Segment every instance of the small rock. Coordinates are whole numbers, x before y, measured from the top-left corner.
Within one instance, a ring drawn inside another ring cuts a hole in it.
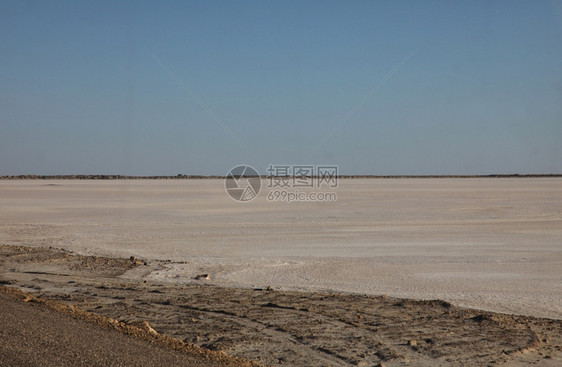
[[[412,339],[408,341],[408,345],[411,346],[417,346],[417,341],[414,339]]]
[[[194,278],[197,280],[204,279],[208,279],[210,278],[209,274],[202,274],[198,275]]]
[[[134,256],[132,256],[131,255],[130,260],[134,265],[140,265],[145,264],[145,262],[139,259]]]
[[[265,289],[268,291],[273,291],[274,290],[272,286],[269,286]]]
[[[146,321],[133,321],[135,322],[126,323],[130,325],[135,326],[148,332],[153,335],[158,335],[158,332],[150,326],[150,324]],[[116,322],[113,322],[117,324],[121,321],[117,320],[113,320]]]
[[[386,364],[384,362],[380,362],[380,363],[375,366],[377,367],[386,367]]]
[[[142,324],[142,328],[147,331],[151,334],[156,335],[158,334],[156,330],[153,329],[147,321],[143,321]]]

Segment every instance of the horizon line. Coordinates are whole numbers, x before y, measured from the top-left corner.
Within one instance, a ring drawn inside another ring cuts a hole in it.
[[[184,174],[170,175],[130,175],[108,174],[92,174],[46,175],[22,174],[20,175],[0,175],[0,180],[46,180],[50,179],[59,180],[123,180],[146,179],[227,179],[226,175],[188,175]],[[337,175],[337,178],[346,179],[358,179],[413,178],[529,178],[552,177],[562,177],[562,173],[533,174],[508,173],[510,174],[434,174],[422,175],[376,175],[368,174],[346,175]],[[270,177],[298,178],[302,177],[317,178],[322,176],[314,175],[301,176],[289,175],[282,176],[280,175],[248,175],[247,177],[259,177],[263,179]]]

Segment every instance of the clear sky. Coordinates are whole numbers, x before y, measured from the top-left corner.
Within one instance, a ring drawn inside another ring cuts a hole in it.
[[[344,174],[437,174],[562,173],[562,1],[228,1],[87,1],[4,1],[0,3],[0,175],[35,174],[130,174],[134,175],[225,174],[233,165],[250,164],[263,174],[268,164],[337,164]]]

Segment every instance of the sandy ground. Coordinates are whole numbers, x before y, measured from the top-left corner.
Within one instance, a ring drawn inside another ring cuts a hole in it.
[[[144,276],[150,281],[194,284],[193,273],[210,273],[208,283],[220,286],[249,287],[272,287],[285,290],[330,290],[421,299],[443,299],[456,305],[501,312],[562,319],[562,178],[476,178],[469,179],[340,179],[337,202],[267,202],[265,190],[254,202],[236,203],[225,194],[223,180],[146,180],[88,181],[54,180],[0,181],[0,243],[21,245],[62,247],[83,254],[138,257],[171,261],[151,268]]]
[[[326,292],[294,292],[263,288],[228,288],[206,285],[207,279],[198,279],[196,284],[182,284],[149,280],[145,276],[151,267],[171,264],[160,260],[122,259],[76,255],[65,250],[1,245],[0,250],[0,282],[5,287],[18,288],[32,294],[32,303],[55,305],[54,309],[69,313],[61,304],[71,308],[73,315],[78,311],[107,318],[122,332],[129,326],[137,328],[147,322],[157,335],[174,338],[185,348],[202,348],[213,351],[222,351],[228,355],[255,361],[265,365],[318,366],[462,366],[466,365],[557,366],[562,362],[562,321],[523,316],[500,314],[456,307],[445,301],[418,301],[388,297]],[[1,324],[2,354],[14,346],[12,336],[21,339],[23,334],[40,334],[42,343],[34,347],[55,356],[52,337],[68,341],[64,325],[58,325],[53,335],[38,312],[11,306],[9,319],[16,325]],[[74,360],[97,355],[94,346],[104,349],[105,335],[92,338],[93,348],[74,354]],[[118,344],[106,350],[122,357],[128,353],[134,355],[135,342],[130,350],[120,350]],[[30,355],[30,349],[15,343],[16,347]],[[171,365],[181,365],[172,359]],[[0,295],[7,292],[0,287]],[[175,345],[167,340],[168,347]]]
[[[37,299],[13,291],[9,288],[0,288],[0,359],[0,366],[123,366],[169,366],[216,367],[228,365],[235,366],[243,366],[244,364],[226,360],[211,360],[195,353],[182,352],[119,332],[115,329],[109,328],[71,316],[37,303]]]

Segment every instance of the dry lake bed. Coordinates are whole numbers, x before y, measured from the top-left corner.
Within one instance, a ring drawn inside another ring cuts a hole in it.
[[[200,284],[195,275],[210,274],[205,284],[241,288],[269,287],[278,290],[332,291],[422,299],[441,299],[460,306],[499,312],[562,319],[562,178],[418,178],[414,179],[342,179],[333,191],[338,195],[335,202],[269,202],[266,187],[254,201],[243,203],[235,202],[226,194],[223,180],[0,180],[0,244],[63,248],[80,254],[160,260],[137,275],[145,280],[168,283]]]

